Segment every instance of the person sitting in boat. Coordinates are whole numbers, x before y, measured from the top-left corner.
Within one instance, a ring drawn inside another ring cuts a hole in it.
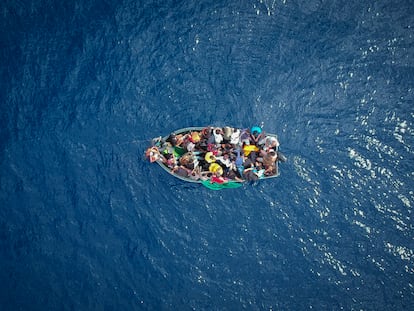
[[[213,143],[209,143],[207,147],[207,151],[212,153],[214,156],[221,155],[221,147],[219,146],[217,146]]]
[[[232,167],[228,169],[225,169],[224,172],[223,177],[224,177],[230,180],[233,180],[241,182],[243,181],[243,179],[236,167],[234,161],[232,163]]]
[[[244,164],[243,176],[246,181],[255,181],[259,179],[259,177],[256,170],[253,162],[249,159],[247,159]]]
[[[204,159],[203,157],[199,158],[199,164],[204,170],[208,170],[210,164],[216,161],[216,158],[212,152],[208,152],[204,155]]]
[[[234,129],[232,134],[231,135],[230,143],[234,146],[232,147],[236,147],[240,146],[240,137],[241,133],[240,129]]]
[[[174,148],[170,142],[165,142],[159,147],[158,148],[160,153],[164,155],[164,156],[168,154],[173,154],[174,152]]]
[[[277,175],[277,166],[275,165],[271,165],[273,166],[269,166],[265,169],[264,174],[266,176],[270,176]]]
[[[196,144],[191,141],[188,141],[186,144],[185,148],[188,152],[192,152],[195,151],[196,145]]]
[[[277,154],[274,150],[271,149],[268,153],[266,153],[262,160],[263,165],[265,169],[265,175],[268,176],[274,172],[276,168]]]
[[[171,143],[173,147],[178,146],[180,147],[184,142],[184,141],[188,136],[188,134],[180,134],[176,135],[175,133],[171,133],[169,137],[168,137],[166,141]]]
[[[216,157],[216,161],[217,161],[224,167],[226,172],[227,172],[230,170],[236,169],[235,168],[235,164],[231,161],[230,156],[228,153],[225,153],[221,156]]]
[[[265,166],[274,164],[277,160],[277,153],[272,149],[270,149],[269,152],[267,152],[263,158],[263,161],[262,161]]]
[[[236,158],[234,162],[236,166],[238,172],[240,176],[238,177],[242,178],[243,176],[244,166],[243,166],[245,159],[240,148],[236,149]]]
[[[255,163],[254,167],[254,171],[259,178],[259,179],[264,177],[265,169],[263,168],[263,164],[259,161],[257,160]]]
[[[189,169],[193,170],[197,167],[199,166],[199,161],[196,154],[192,152],[187,152],[179,158],[179,163]]]
[[[253,126],[250,131],[250,142],[255,145],[257,146],[261,144],[259,143],[264,143],[264,141],[262,141],[265,136],[263,131],[262,130],[259,126]]]
[[[240,144],[243,145],[249,145],[251,144],[250,137],[250,130],[248,129],[242,129],[240,135]]]
[[[213,132],[214,140],[214,142],[217,147],[221,146],[222,143],[224,138],[223,137],[223,132],[221,128],[215,128]]]
[[[191,141],[192,142],[195,144],[199,143],[201,139],[200,133],[196,131],[192,132],[191,131],[189,138]]]
[[[214,174],[218,174],[223,175],[224,171],[222,167],[217,163],[211,163],[209,167],[209,171]]]
[[[172,173],[176,174],[183,177],[189,177],[190,173],[191,175],[192,170],[185,167],[186,166],[181,165],[177,165],[172,169]]]
[[[172,169],[177,165],[177,161],[173,154],[166,154],[165,157],[166,158],[166,162],[165,164],[171,169]]]
[[[177,142],[176,135],[177,134],[171,133],[166,140],[166,142],[170,143],[173,147],[176,145],[176,140]]]
[[[206,127],[202,129],[200,133],[201,136],[200,137],[201,140],[206,139],[208,139],[211,135],[211,129],[210,127]]]
[[[255,181],[259,179],[264,177],[265,170],[262,165],[263,164],[258,161],[254,162],[249,159],[247,159],[244,164],[245,168],[243,172],[243,175],[246,181]]]
[[[202,168],[199,166],[196,167],[196,168],[192,170],[188,177],[193,180],[208,180],[212,175],[212,173],[208,171],[202,171]]]
[[[226,153],[229,154],[231,154],[233,152],[234,148],[230,143],[223,143],[221,147],[222,155]]]
[[[208,141],[210,137],[210,129],[208,126],[201,131],[199,133],[199,140],[196,144],[196,150],[201,151],[206,151],[207,149]]]
[[[212,135],[212,130],[210,127],[206,127],[201,131],[200,144],[202,144],[206,146],[210,144],[214,144],[215,143],[215,139],[213,133]]]
[[[219,172],[215,172],[210,179],[210,183],[217,183],[219,184],[228,183],[228,179],[222,176],[223,175]]]
[[[149,148],[148,148],[145,154],[146,156],[150,161],[152,163],[156,161],[160,160],[164,163],[166,163],[166,158],[160,153],[158,148],[154,146]]]
[[[200,137],[199,133],[195,131],[196,132],[190,132],[186,137],[183,144],[187,151],[191,152],[196,150],[200,141]]]
[[[272,136],[269,136],[265,137],[265,142],[263,146],[262,145],[262,150],[266,153],[270,150],[272,149],[276,151],[279,146],[279,142],[277,138]],[[263,153],[261,150],[261,154]]]
[[[226,143],[230,143],[232,134],[233,134],[233,128],[227,126],[223,128],[223,142]]]

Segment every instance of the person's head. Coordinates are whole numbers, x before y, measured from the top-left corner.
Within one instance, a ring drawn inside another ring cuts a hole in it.
[[[200,136],[198,132],[193,132],[191,135],[191,139],[193,143],[196,143],[200,141]]]
[[[244,168],[250,168],[253,164],[253,163],[250,159],[246,159],[243,164]]]
[[[254,126],[251,128],[251,132],[254,136],[256,132],[256,135],[258,135],[262,133],[262,129],[258,126]]]

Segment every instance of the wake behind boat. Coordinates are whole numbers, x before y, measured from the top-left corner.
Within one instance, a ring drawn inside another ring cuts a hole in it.
[[[259,126],[244,129],[229,127],[212,127],[188,127],[173,132],[167,136],[153,139],[152,146],[147,149],[146,156],[151,162],[156,162],[166,171],[176,177],[187,182],[200,183],[211,189],[218,190],[224,188],[235,188],[241,186],[243,182],[253,181],[272,178],[279,176],[279,167],[278,162],[285,162],[286,158],[279,150],[279,143],[277,135],[264,132]]]

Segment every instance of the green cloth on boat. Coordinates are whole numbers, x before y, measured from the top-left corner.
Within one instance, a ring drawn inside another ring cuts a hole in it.
[[[219,190],[229,188],[237,188],[242,186],[242,183],[233,181],[228,181],[230,182],[220,184],[218,183],[210,183],[209,179],[201,182],[206,187],[212,190]]]
[[[184,148],[177,146],[175,146],[174,149],[174,156],[178,157],[182,156],[185,152],[186,154],[186,150]]]

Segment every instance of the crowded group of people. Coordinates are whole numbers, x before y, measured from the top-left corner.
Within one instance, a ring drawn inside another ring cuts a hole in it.
[[[160,161],[174,173],[182,177],[197,180],[208,180],[212,183],[225,183],[229,181],[254,181],[267,176],[277,175],[277,161],[281,160],[278,156],[278,151],[279,142],[275,136],[266,134],[261,127],[255,126],[251,128],[242,129],[229,127],[207,127],[199,131],[190,131],[180,134],[171,133],[167,139],[158,138],[153,141],[153,146],[147,150],[146,155],[151,162]]]

